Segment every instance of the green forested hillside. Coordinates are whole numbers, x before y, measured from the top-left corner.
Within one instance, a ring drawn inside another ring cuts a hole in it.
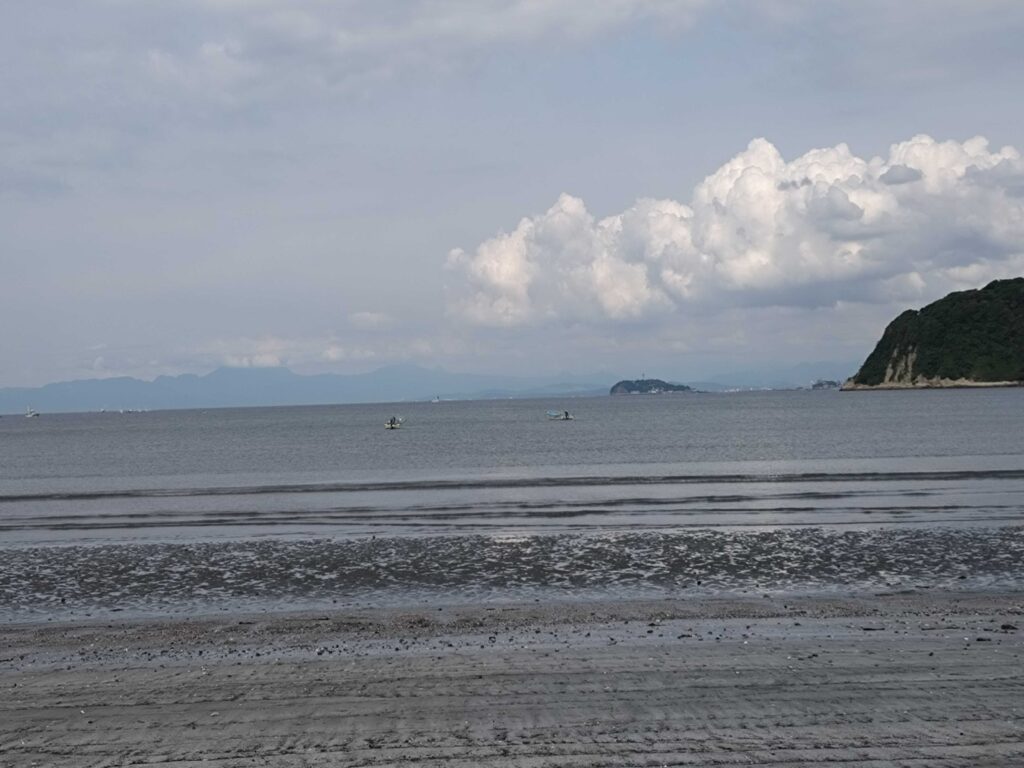
[[[908,310],[891,322],[878,343],[852,381],[854,385],[873,386],[889,384],[911,385],[925,379],[967,380],[973,382],[1024,382],[1024,278],[994,281],[982,289],[953,293],[919,310]]]

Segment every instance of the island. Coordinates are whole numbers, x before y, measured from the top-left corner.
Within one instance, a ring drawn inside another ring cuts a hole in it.
[[[656,394],[682,392],[692,392],[691,387],[685,385],[669,383],[659,379],[645,379],[636,380],[623,380],[616,383],[610,390],[610,395],[637,394]]]
[[[856,374],[844,383],[843,390],[962,387],[1024,386],[1024,277],[994,281],[981,289],[955,292],[919,310],[906,310],[889,324],[873,351]]]

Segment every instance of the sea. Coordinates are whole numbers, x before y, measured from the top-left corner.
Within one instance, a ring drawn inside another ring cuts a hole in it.
[[[0,622],[192,615],[347,607],[489,602],[955,590],[974,591],[1017,589],[1024,583],[1024,388],[857,392],[779,391],[70,414],[0,417]],[[571,412],[573,420],[550,420],[549,409]],[[392,415],[403,418],[401,429],[383,428]]]

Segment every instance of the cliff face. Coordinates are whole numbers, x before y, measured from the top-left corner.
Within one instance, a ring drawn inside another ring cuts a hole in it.
[[[1024,277],[993,282],[981,289],[953,293],[921,310],[908,310],[891,322],[882,337],[857,374],[844,384],[844,389],[873,388],[916,388],[958,386],[1004,386],[1024,383]]]

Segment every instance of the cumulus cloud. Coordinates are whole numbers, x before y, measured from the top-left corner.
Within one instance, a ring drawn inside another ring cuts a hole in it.
[[[454,249],[447,263],[458,279],[451,289],[450,311],[474,323],[493,326],[638,320],[670,311],[704,311],[723,306],[823,306],[841,301],[886,302],[925,298],[1024,270],[1024,202],[1019,193],[1024,167],[1016,148],[991,149],[980,136],[961,143],[920,135],[891,146],[888,157],[859,158],[845,145],[810,151],[788,163],[766,139],[756,139],[696,187],[689,202],[643,199],[622,213],[596,220],[580,199],[564,193],[546,213],[522,219],[513,231],[496,235],[470,251]]]
[[[896,164],[887,169],[879,178],[884,184],[895,185],[909,183],[920,180],[924,176],[920,170],[904,165]]]

